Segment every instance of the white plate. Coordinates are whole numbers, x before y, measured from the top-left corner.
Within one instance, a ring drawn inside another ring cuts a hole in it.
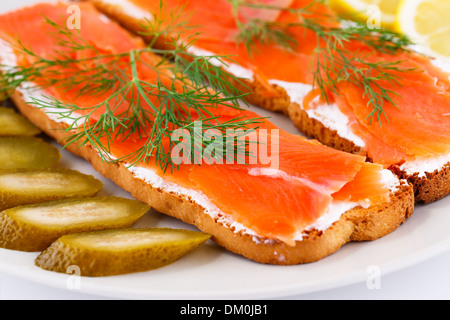
[[[0,272],[12,275],[38,283],[62,289],[76,289],[80,292],[108,297],[134,299],[267,299],[289,297],[348,285],[368,280],[373,273],[379,271],[384,275],[414,265],[450,249],[450,197],[430,205],[417,207],[413,216],[395,232],[377,241],[364,243],[353,243],[346,245],[336,253],[318,262],[312,264],[286,267],[265,265],[253,262],[228,252],[210,242],[174,264],[161,269],[142,273],[102,278],[86,278],[49,272],[34,266],[34,260],[38,254],[18,252],[0,249]],[[106,184],[102,194],[129,197],[130,195],[95,172],[87,162],[64,151],[61,166],[78,170],[85,173],[94,175]],[[155,212],[150,212],[137,226],[186,228],[194,229],[185,224]],[[298,133],[289,120],[282,115],[274,114],[258,109],[253,110],[264,116],[271,115],[274,123],[290,132]],[[23,5],[38,2],[34,0],[17,0],[0,4],[0,13]]]

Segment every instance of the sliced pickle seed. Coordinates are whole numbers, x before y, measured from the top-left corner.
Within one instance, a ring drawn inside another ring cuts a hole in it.
[[[43,269],[61,273],[66,273],[69,267],[78,266],[82,276],[91,277],[100,277],[148,271],[168,265],[178,260],[205,242],[212,236],[199,232],[184,230],[161,228],[155,229],[134,229],[112,230],[65,235],[57,240],[36,259],[35,264]]]
[[[0,170],[18,169],[51,168],[56,166],[60,160],[61,156],[59,150],[55,147],[38,138],[32,137],[0,137]]]
[[[41,130],[20,114],[14,111],[14,109],[5,107],[0,107],[0,136],[34,136],[40,134]]]
[[[150,210],[149,206],[138,201],[114,197],[97,197],[99,198],[71,199],[17,207],[5,210],[0,215],[0,248],[30,252],[36,252],[44,250],[60,237],[67,234],[112,229],[129,228]]]
[[[97,194],[103,187],[103,183],[91,176],[83,174],[77,171],[66,169],[19,169],[15,170],[0,170],[0,211],[21,205],[34,204],[49,201],[59,200],[71,198],[78,198],[91,197]]]

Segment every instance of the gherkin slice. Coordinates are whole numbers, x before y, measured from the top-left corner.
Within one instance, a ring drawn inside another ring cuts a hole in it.
[[[146,229],[134,229],[112,230],[65,235],[60,238],[47,249],[39,255],[35,262],[38,267],[47,270],[62,273],[66,273],[69,267],[78,266],[81,276],[92,277],[101,277],[147,271],[168,265],[178,260],[205,242],[212,236],[199,232],[175,229],[162,228]]]
[[[60,160],[61,155],[58,149],[38,138],[32,137],[0,137],[0,169],[4,169],[6,170],[11,169],[34,168],[51,168],[56,166]]]
[[[5,210],[0,214],[0,248],[30,252],[36,252],[44,250],[60,237],[66,234],[110,229],[129,228],[150,210],[149,206],[138,201],[114,197],[97,197],[99,198],[70,199],[16,207]]]
[[[103,187],[103,183],[92,176],[86,175],[74,170],[64,169],[18,169],[14,170],[0,170],[0,211],[17,206],[71,198],[78,198],[91,197],[97,194]]]
[[[27,119],[15,111],[14,109],[5,107],[0,107],[0,136],[34,136],[40,134],[41,130],[38,128]]]

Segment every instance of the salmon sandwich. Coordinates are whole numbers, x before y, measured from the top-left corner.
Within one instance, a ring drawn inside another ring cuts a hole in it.
[[[73,153],[89,161],[97,171],[158,211],[186,222],[211,235],[214,241],[228,250],[261,263],[288,265],[313,262],[332,254],[349,241],[372,241],[393,232],[414,212],[414,195],[412,185],[395,175],[381,164],[367,162],[365,156],[341,151],[323,145],[317,141],[288,133],[238,104],[246,95],[235,88],[234,83],[246,84],[214,64],[221,56],[206,57],[193,53],[188,41],[180,38],[167,49],[149,47],[144,41],[98,11],[91,2],[69,3],[60,2],[56,4],[44,3],[14,11],[0,16],[2,85],[23,115]]]
[[[222,65],[225,70],[241,79],[247,91],[253,93],[246,98],[252,103],[267,109],[286,113],[303,133],[333,148],[365,156],[372,162],[381,164],[414,185],[416,202],[428,203],[441,199],[450,193],[450,94],[449,69],[442,69],[445,64],[413,51],[413,44],[406,36],[384,29],[374,29],[372,25],[340,19],[324,1],[298,0],[201,1],[193,0],[167,0],[161,5],[161,0],[91,0],[98,8],[131,30],[151,41],[143,26],[150,25],[166,37],[166,41],[155,41],[155,45],[161,48],[169,46],[174,38],[188,39],[196,33],[196,41],[189,49],[199,55],[221,55],[229,58]]]

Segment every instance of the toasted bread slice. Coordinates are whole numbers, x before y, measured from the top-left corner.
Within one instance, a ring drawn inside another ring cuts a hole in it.
[[[135,198],[148,204],[158,211],[181,220],[196,227],[206,233],[211,234],[214,241],[228,250],[260,263],[283,265],[292,265],[317,261],[333,253],[345,244],[351,241],[369,241],[378,239],[396,230],[414,212],[414,196],[412,188],[409,184],[404,183],[392,194],[389,202],[380,203],[365,209],[360,207],[350,210],[342,215],[340,219],[325,231],[312,230],[302,241],[297,241],[295,246],[290,246],[283,242],[256,236],[241,231],[237,232],[231,225],[208,214],[203,206],[188,196],[167,191],[162,188],[155,187],[142,179],[136,177],[131,170],[124,165],[104,162],[95,150],[89,145],[82,146],[70,145],[68,150],[90,162],[97,171],[131,193]],[[19,110],[32,122],[50,136],[60,141],[71,134],[65,131],[69,125],[51,119],[44,111],[33,107],[25,102],[21,93],[17,91],[12,98]]]
[[[322,122],[309,116],[296,102],[292,101],[285,89],[275,84],[271,84],[270,88],[254,77],[251,79],[241,79],[241,84],[235,83],[236,86],[241,87],[243,91],[253,92],[245,99],[250,103],[259,107],[275,112],[280,112],[289,116],[297,128],[304,134],[319,141],[323,144],[336,149],[343,151],[367,156],[366,150],[327,126]],[[415,196],[415,201],[419,203],[430,203],[441,199],[450,194],[450,173],[449,175],[450,161],[439,170],[423,174],[407,172],[399,166],[393,166],[389,168],[401,178],[405,179],[413,185]],[[148,41],[153,40],[147,36],[142,36],[142,25],[146,23],[144,17],[146,13],[125,0],[120,1],[100,0],[90,0],[99,10],[119,23],[130,31],[143,37]],[[171,42],[166,40],[161,36],[154,45],[161,48],[168,48],[167,44]]]

